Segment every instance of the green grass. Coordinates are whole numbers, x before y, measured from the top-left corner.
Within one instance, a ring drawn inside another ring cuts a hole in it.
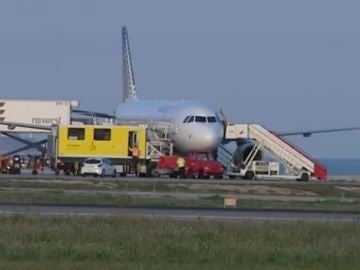
[[[86,204],[95,205],[129,206],[187,206],[218,207],[223,206],[223,198],[216,196],[211,196],[206,198],[195,200],[184,200],[171,198],[167,196],[164,196],[160,198],[148,198],[139,196],[119,195],[93,194],[72,194],[60,192],[0,192],[0,203],[10,203],[33,204],[63,204],[82,205]]]
[[[350,190],[345,190],[338,188],[342,186],[358,188],[360,183],[330,184],[326,182],[322,183],[307,183],[297,184],[299,183],[260,184],[255,181],[250,184],[241,182],[212,184],[208,183],[204,181],[200,183],[188,182],[181,180],[174,182],[166,182],[166,178],[161,181],[134,181],[125,178],[119,178],[116,180],[112,179],[86,178],[79,177],[71,179],[63,179],[43,180],[37,179],[33,180],[27,179],[1,179],[0,184],[0,188],[25,188],[40,189],[38,188],[73,190],[120,191],[137,191],[176,192],[214,193],[215,194],[223,193],[242,194],[264,194],[257,192],[257,188],[267,188],[268,195],[277,195],[276,189],[286,190],[289,196],[298,194],[302,191],[308,191],[314,193],[314,195],[324,197],[350,197],[360,199],[360,193],[358,189]]]
[[[249,222],[231,223],[197,221],[199,222],[113,218],[70,218],[9,217],[0,219],[0,269],[151,269],[300,269],[360,269],[360,224],[312,223],[299,222],[293,223],[253,223]]]
[[[187,207],[191,206],[196,207],[223,207],[224,202],[224,198],[217,195],[202,197],[195,199],[178,199],[170,196],[150,197],[130,195],[115,195],[99,193],[65,193],[61,191],[10,191],[0,192],[0,203],[42,204],[67,204],[82,205],[86,204],[99,205],[109,205],[121,207],[132,206],[164,206],[168,207],[172,206]],[[245,208],[265,208],[288,209],[308,209],[331,210],[339,210],[360,211],[360,206],[359,202],[343,202],[336,200],[321,200],[313,202],[289,201],[263,200],[245,199],[238,199],[238,207]]]
[[[302,184],[294,183],[264,184],[242,184],[241,182],[221,184],[210,184],[205,181],[196,183],[179,180],[175,182],[158,181],[150,182],[145,180],[140,182],[127,179],[119,180],[85,178],[79,177],[71,180],[57,179],[37,180],[25,179],[3,179],[0,183],[0,203],[22,203],[26,204],[35,203],[90,204],[121,206],[184,206],[207,207],[223,207],[223,196],[230,196],[242,194],[251,195],[272,195],[279,196],[270,200],[252,199],[239,199],[238,207],[274,208],[285,209],[297,209],[352,210],[360,211],[360,193],[356,185],[346,185],[347,190],[338,189],[338,184],[334,185],[317,183]],[[300,194],[302,198],[311,198],[317,200],[308,202],[296,201],[280,201],[281,194],[297,199],[296,194]],[[123,194],[128,191],[133,192],[149,192],[156,193],[156,195],[138,195]],[[178,197],[180,193],[187,194],[192,193],[194,197]],[[345,201],[343,199],[351,198],[353,200]],[[302,192],[309,191],[310,195]]]

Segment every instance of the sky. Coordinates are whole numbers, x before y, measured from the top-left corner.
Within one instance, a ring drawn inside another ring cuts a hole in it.
[[[128,29],[138,95],[142,99],[195,100],[209,104],[216,109],[222,108],[232,123],[258,123],[278,132],[360,126],[359,109],[360,91],[360,1],[354,0],[250,0],[246,1],[232,0],[151,0],[0,0],[0,98],[23,99],[79,99],[81,108],[101,112],[112,113],[122,99],[121,27],[126,25]],[[360,158],[360,131],[314,135],[310,138],[288,137],[290,141],[312,156],[319,158]]]

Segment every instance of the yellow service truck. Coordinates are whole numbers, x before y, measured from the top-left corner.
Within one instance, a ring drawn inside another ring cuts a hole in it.
[[[110,159],[115,166],[117,173],[123,176],[134,171],[133,164],[132,148],[135,146],[140,150],[138,161],[138,171],[141,177],[149,173],[149,168],[151,164],[152,157],[149,153],[149,147],[147,137],[147,127],[142,125],[86,125],[80,124],[78,125],[59,125],[52,141],[53,154],[52,155],[56,161],[55,167],[57,174],[61,169],[66,174],[74,173],[77,167],[87,158],[99,157]]]

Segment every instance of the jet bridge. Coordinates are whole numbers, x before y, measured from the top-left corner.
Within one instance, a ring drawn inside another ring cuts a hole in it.
[[[288,172],[288,176],[292,176],[300,180],[306,181],[311,177],[321,180],[325,180],[327,177],[327,171],[324,166],[276,134],[270,131],[258,124],[230,124],[226,126],[225,139],[227,140],[252,139],[255,145],[245,160],[244,174],[248,173],[248,176],[254,177],[254,172],[249,173],[248,171],[251,167],[256,153],[262,149],[267,151],[285,166]]]

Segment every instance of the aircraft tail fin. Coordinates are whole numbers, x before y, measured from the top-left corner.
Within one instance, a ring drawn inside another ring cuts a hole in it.
[[[126,26],[125,26],[123,27],[122,28],[122,44],[123,56],[122,54],[123,60],[123,100],[124,102],[128,100],[136,100],[137,98],[133,68],[131,59],[131,55],[129,41],[128,34]]]

